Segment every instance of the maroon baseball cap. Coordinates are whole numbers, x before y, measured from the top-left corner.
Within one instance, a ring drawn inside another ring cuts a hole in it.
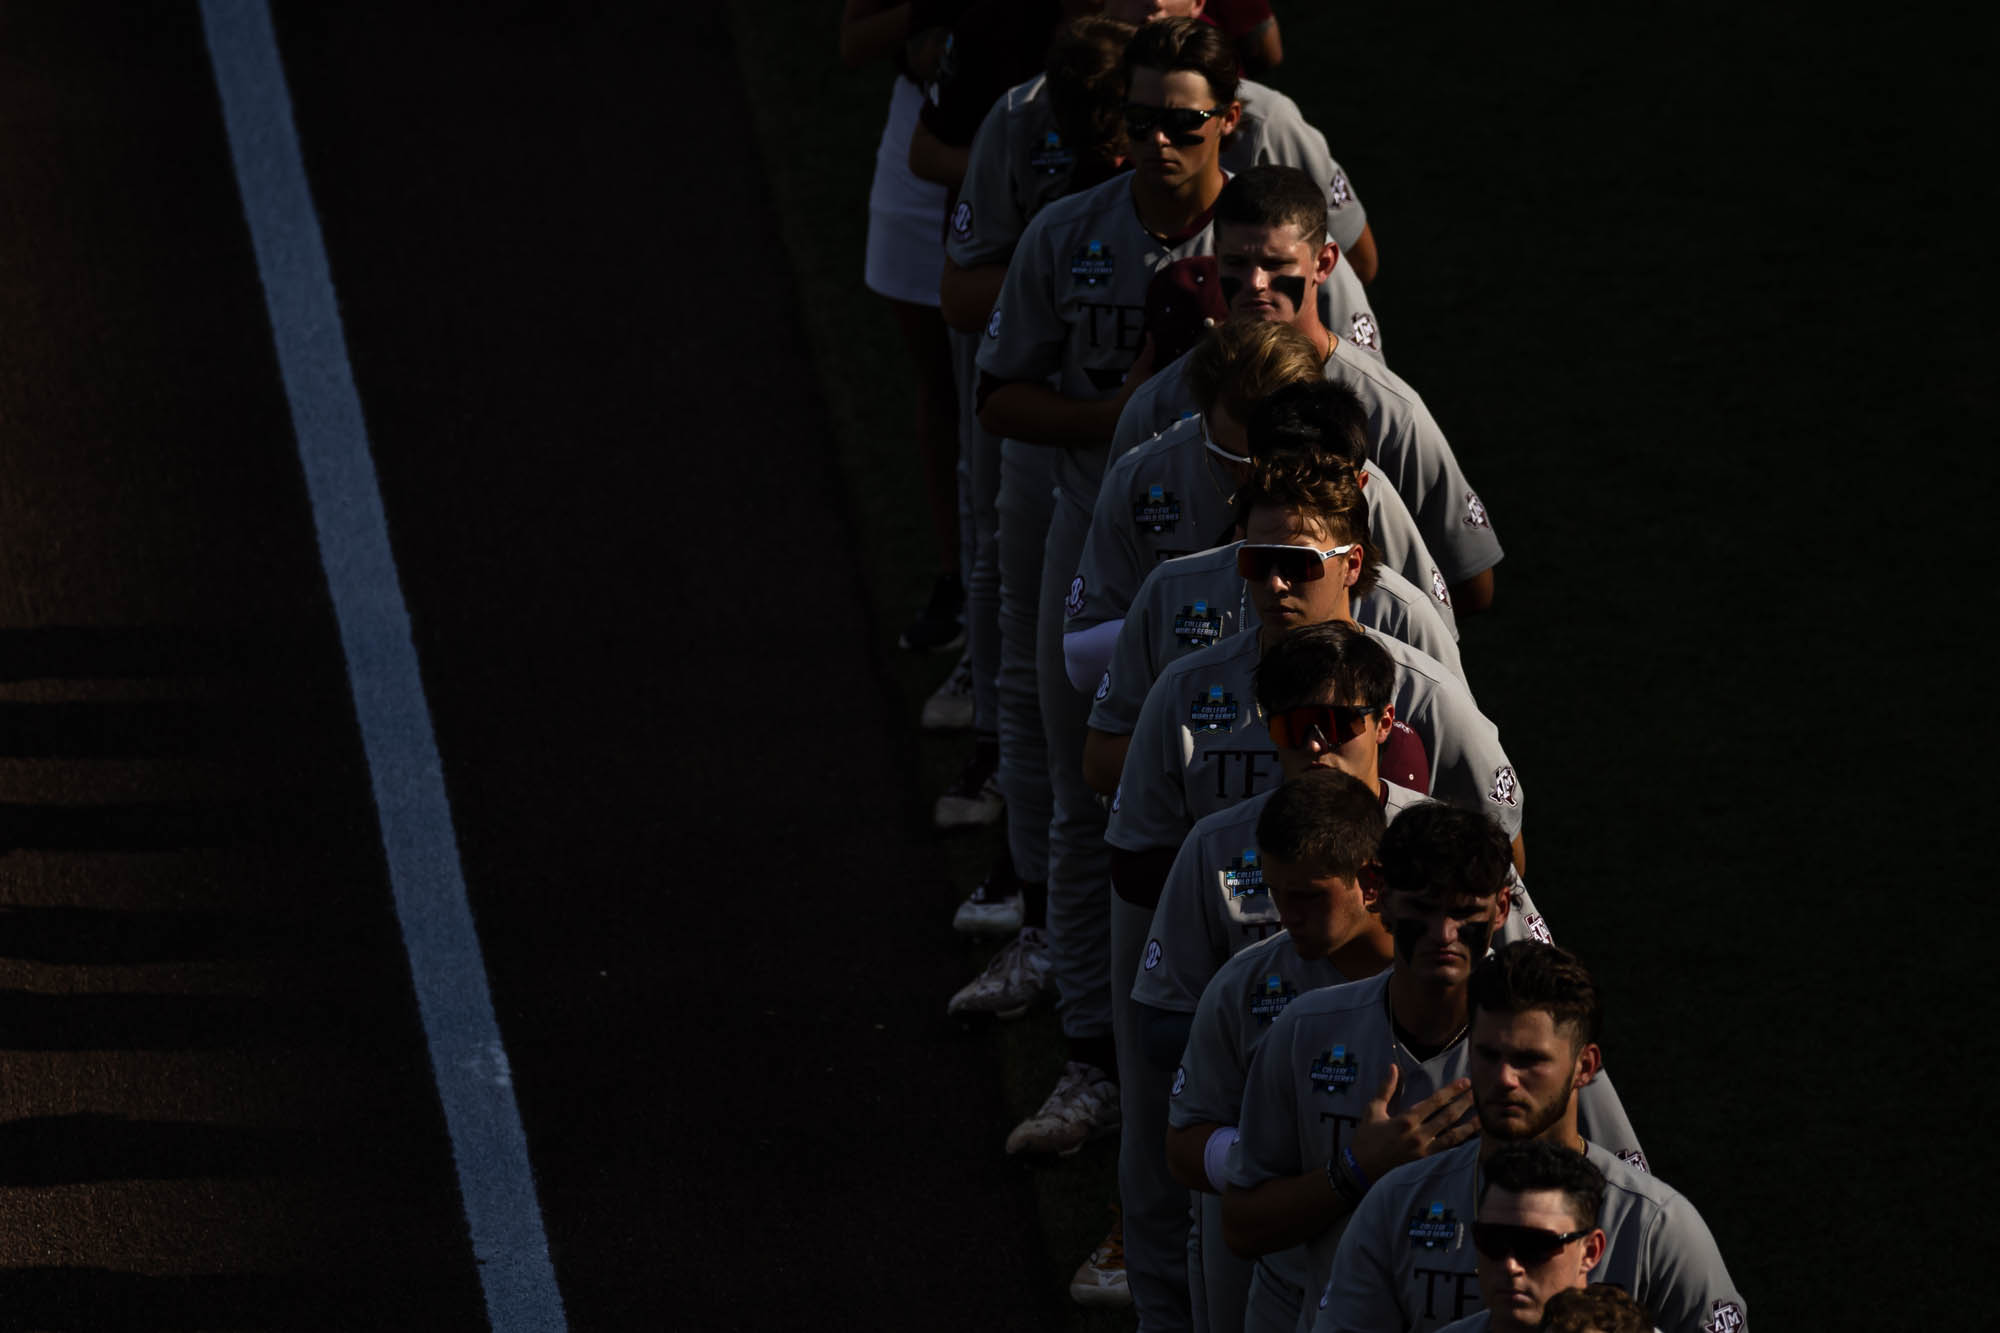
[[[1420,794],[1427,795],[1429,762],[1427,750],[1421,738],[1402,719],[1393,719],[1389,738],[1379,748],[1379,773],[1383,779]]]
[[[1155,349],[1154,367],[1163,367],[1193,348],[1213,325],[1225,321],[1229,307],[1220,290],[1218,262],[1211,256],[1198,256],[1174,261],[1159,271],[1150,282],[1145,303],[1144,330],[1153,337]]]

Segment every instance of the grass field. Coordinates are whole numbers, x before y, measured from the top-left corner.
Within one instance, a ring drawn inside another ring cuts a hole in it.
[[[1608,994],[1608,1061],[1658,1172],[1697,1202],[1766,1327],[1917,1327],[1926,1315],[1964,1317],[1952,1289],[1972,1285],[1973,1229],[1935,1222],[1929,1209],[1985,1170],[1984,1097],[1962,1052],[1993,1047],[1989,968],[1969,913],[1992,876],[1957,832],[1983,826],[1974,784],[1929,777],[1898,799],[1905,733],[1888,725],[1910,691],[1975,755],[1993,734],[1976,629],[1949,572],[1977,559],[1993,495],[1990,341],[1961,308],[1963,280],[1991,268],[1967,227],[1989,185],[1962,182],[1928,132],[1965,116],[1980,76],[1964,46],[1843,34],[1731,9],[1559,26],[1499,11],[1423,14],[1282,4],[1288,63],[1274,78],[1324,131],[1368,207],[1383,261],[1374,293],[1396,369],[1427,396],[1508,543],[1495,612],[1465,626],[1465,665],[1529,792],[1529,879],[1562,940],[1592,963]],[[739,49],[790,251],[798,286],[797,326],[819,366],[885,647],[929,583],[900,353],[883,307],[859,282],[868,180],[889,74],[838,70],[830,5],[775,0],[735,11]],[[1042,1173],[1050,1280],[1060,1281],[1102,1229],[1108,1152]],[[1060,1059],[1046,1014],[995,1039],[1021,1113],[1033,1109]],[[910,732],[912,837],[927,837],[926,800],[957,770],[960,748]],[[1868,1128],[1898,1075],[1928,1088],[1909,1113],[1922,1132]],[[911,716],[949,664],[890,656]],[[1827,1280],[1903,1262],[1946,1277],[1907,1288]],[[970,838],[952,856],[960,892],[983,873],[987,847]],[[1921,886],[1923,912],[1888,906],[1898,885]],[[1932,911],[1967,922],[1965,932],[1911,928]]]

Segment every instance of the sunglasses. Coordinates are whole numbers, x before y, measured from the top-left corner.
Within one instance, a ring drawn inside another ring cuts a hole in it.
[[[1283,749],[1303,749],[1316,731],[1324,748],[1336,747],[1353,738],[1361,730],[1366,718],[1378,710],[1369,706],[1310,705],[1284,710],[1268,716],[1267,726],[1274,744]]]
[[[1157,127],[1175,144],[1185,146],[1198,142],[1207,120],[1224,113],[1225,108],[1202,109],[1175,107],[1160,107],[1128,102],[1123,108],[1123,119],[1128,133],[1134,136],[1149,135]]]
[[[1525,1267],[1532,1267],[1551,1260],[1565,1245],[1590,1234],[1592,1228],[1588,1227],[1566,1233],[1557,1233],[1546,1229],[1498,1223],[1474,1222],[1471,1229],[1474,1246],[1481,1255],[1496,1262],[1513,1257]]]
[[[1294,585],[1324,578],[1326,561],[1347,554],[1356,549],[1358,543],[1348,543],[1325,550],[1309,547],[1283,545],[1245,544],[1237,549],[1237,569],[1240,577],[1261,583],[1275,570],[1286,583]]]

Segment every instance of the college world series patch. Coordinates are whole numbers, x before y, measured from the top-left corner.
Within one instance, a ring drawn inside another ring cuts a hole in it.
[[[1250,1014],[1261,1024],[1267,1025],[1273,1022],[1296,995],[1296,990],[1285,982],[1281,974],[1273,973],[1267,976],[1261,986],[1252,992],[1248,1006]]]
[[[1041,143],[1029,156],[1030,168],[1039,174],[1052,176],[1068,172],[1074,166],[1074,154],[1064,147],[1059,133],[1052,130],[1046,132]]]
[[[1145,531],[1157,534],[1172,531],[1181,519],[1182,513],[1180,502],[1174,494],[1165,490],[1161,484],[1148,485],[1146,493],[1133,502],[1133,514],[1135,525]]]
[[[1411,1242],[1428,1250],[1435,1249],[1456,1248],[1459,1241],[1460,1225],[1453,1210],[1446,1208],[1439,1202],[1433,1202],[1426,1208],[1419,1211],[1411,1216],[1407,1233]]]
[[[1358,1078],[1358,1063],[1353,1054],[1347,1051],[1344,1045],[1336,1045],[1316,1056],[1309,1067],[1309,1081],[1315,1090],[1325,1093],[1343,1093],[1353,1086]]]
[[[1221,883],[1230,900],[1239,900],[1246,896],[1262,892],[1264,888],[1257,849],[1249,847],[1233,859],[1221,872]]]
[[[1099,240],[1091,240],[1081,247],[1073,254],[1070,267],[1071,276],[1087,286],[1096,287],[1106,284],[1115,272],[1115,259],[1111,250]]]
[[[1192,604],[1181,607],[1175,616],[1173,630],[1176,640],[1186,647],[1201,647],[1218,642],[1221,638],[1222,620],[1220,613],[1212,611],[1204,600],[1198,600]]]
[[[1233,729],[1240,716],[1240,708],[1232,693],[1227,692],[1217,684],[1191,701],[1189,713],[1190,728],[1197,732],[1221,732]]]

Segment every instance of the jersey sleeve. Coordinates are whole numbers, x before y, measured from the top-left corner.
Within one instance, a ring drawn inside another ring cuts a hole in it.
[[[1154,423],[1158,412],[1157,402],[1165,379],[1172,367],[1156,372],[1136,388],[1122,409],[1113,434],[1109,456],[1115,460],[1158,434],[1160,427]]]
[[[1298,1013],[1296,1005],[1280,1015],[1255,1051],[1244,1084],[1238,1122],[1241,1137],[1227,1153],[1224,1171],[1226,1185],[1236,1189],[1253,1188],[1270,1180],[1301,1175],[1306,1165],[1300,1162],[1291,1053]]]
[[[1384,569],[1379,571],[1377,587],[1353,606],[1351,613],[1357,622],[1386,634],[1434,658],[1462,682],[1465,678],[1458,645],[1434,609],[1430,598],[1408,584],[1399,574]]]
[[[1651,1167],[1607,1071],[1601,1070],[1578,1092],[1579,1131],[1585,1139],[1613,1153],[1629,1165],[1650,1173]]]
[[[1363,492],[1368,504],[1370,537],[1379,546],[1378,557],[1382,565],[1397,572],[1418,589],[1427,593],[1437,606],[1441,619],[1456,641],[1458,630],[1443,570],[1431,554],[1408,507],[1390,479],[1372,459],[1364,467],[1370,479]]]
[[[1425,741],[1432,763],[1431,795],[1436,799],[1453,800],[1481,810],[1499,822],[1511,839],[1521,832],[1525,791],[1499,740],[1497,726],[1476,707],[1466,686],[1452,677],[1440,674],[1426,704],[1430,716],[1422,723],[1409,719]]]
[[[1747,1303],[1728,1272],[1707,1224],[1685,1197],[1675,1195],[1655,1220],[1645,1245],[1646,1267],[1640,1290],[1632,1294],[1651,1311],[1658,1329],[1694,1333],[1749,1333]]]
[[[1329,1280],[1311,1324],[1312,1333],[1377,1333],[1410,1327],[1397,1300],[1398,1282],[1391,1243],[1399,1218],[1396,1192],[1385,1187],[1389,1176],[1369,1190],[1351,1216],[1335,1252]]]
[[[1151,651],[1154,634],[1153,608],[1142,598],[1127,609],[1115,643],[1110,665],[1096,692],[1087,724],[1091,729],[1115,735],[1135,735],[1156,675]]]
[[[1239,1025],[1233,1019],[1237,996],[1226,994],[1225,975],[1219,975],[1201,994],[1168,1108],[1169,1125],[1179,1130],[1200,1123],[1234,1125],[1238,1123],[1246,1072]]]
[[[1178,677],[1166,676],[1153,683],[1134,729],[1105,837],[1112,846],[1131,852],[1180,847],[1194,821],[1189,814],[1182,777],[1187,758],[1175,709],[1180,696]]]
[[[978,370],[998,381],[1044,381],[1061,371],[1063,351],[1069,331],[1057,313],[1052,252],[1044,225],[1046,212],[1032,221],[1010,260],[1000,296],[987,325],[978,356]]]
[[[1073,632],[1125,617],[1145,577],[1147,560],[1127,510],[1130,470],[1113,462],[1094,502],[1090,529],[1079,561],[1078,572],[1085,577],[1084,601],[1077,615],[1065,617],[1065,632]]]
[[[966,175],[946,230],[946,256],[961,268],[1008,262],[1028,222],[1011,183],[1007,101],[1004,97],[990,109],[972,142]]]
[[[1209,901],[1215,896],[1214,871],[1204,852],[1206,840],[1197,829],[1184,839],[1166,879],[1150,925],[1144,960],[1131,988],[1132,999],[1159,1009],[1182,1013],[1196,1013],[1203,991],[1218,966],[1217,951],[1226,947],[1215,937]]]
[[[1381,443],[1380,456],[1382,467],[1409,508],[1428,549],[1439,562],[1448,585],[1456,585],[1496,565],[1504,554],[1484,505],[1467,480],[1447,440],[1426,408],[1420,407]]]

